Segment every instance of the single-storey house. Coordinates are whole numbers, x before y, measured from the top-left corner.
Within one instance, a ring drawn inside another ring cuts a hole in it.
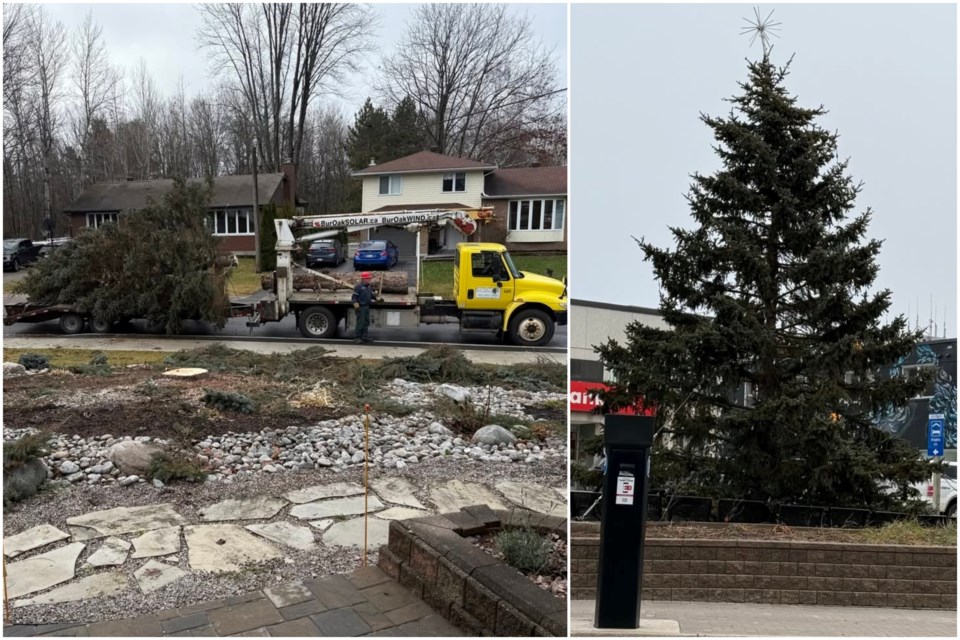
[[[117,221],[124,212],[135,211],[146,207],[150,198],[158,202],[174,185],[171,179],[97,183],[86,189],[77,199],[64,209],[64,214],[69,217],[71,236],[87,226],[95,228],[107,222]],[[255,219],[252,215],[253,187],[253,175],[221,176],[214,178],[209,214],[211,232],[218,238],[220,250],[241,255],[253,255],[255,251]],[[303,203],[296,198],[296,173],[294,163],[286,163],[282,166],[283,172],[257,174],[258,204],[261,208],[268,204],[295,209]]]
[[[420,234],[420,250],[422,254],[452,251],[458,241],[477,240],[504,243],[508,248],[529,251],[565,251],[568,214],[566,198],[566,167],[537,167],[501,169],[492,164],[425,151],[421,151],[383,164],[374,164],[353,173],[353,177],[362,180],[362,210],[369,213],[404,210],[493,208],[494,218],[482,221],[476,233],[469,239],[451,224]],[[363,237],[389,239],[400,245],[406,231],[382,228],[365,232]]]

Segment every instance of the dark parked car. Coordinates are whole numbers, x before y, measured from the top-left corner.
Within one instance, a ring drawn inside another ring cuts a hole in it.
[[[33,244],[32,240],[19,238],[21,239],[7,239],[3,241],[4,260],[3,265],[4,270],[18,271],[22,267],[30,264],[36,261],[39,256],[39,247]]]
[[[361,242],[360,246],[353,259],[354,269],[375,268],[388,269],[398,263],[399,259],[398,247],[390,241],[374,240]]]
[[[346,249],[339,240],[333,239],[321,239],[311,243],[307,252],[305,260],[307,268],[311,268],[316,265],[329,264],[336,266],[346,261]]]

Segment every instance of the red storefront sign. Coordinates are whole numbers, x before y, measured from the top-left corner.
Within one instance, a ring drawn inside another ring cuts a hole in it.
[[[602,383],[571,380],[570,385],[569,399],[571,412],[593,412],[597,407],[602,406],[602,401],[591,392],[607,390],[611,387]],[[614,413],[621,415],[655,415],[652,409],[645,408],[639,411],[634,408],[625,408]]]

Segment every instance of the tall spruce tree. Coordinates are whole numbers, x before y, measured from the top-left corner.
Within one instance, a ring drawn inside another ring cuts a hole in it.
[[[830,505],[892,507],[898,498],[888,489],[928,478],[931,469],[903,442],[874,427],[873,416],[892,407],[903,406],[924,387],[921,379],[883,379],[876,372],[910,351],[920,336],[909,330],[902,316],[885,325],[881,319],[890,305],[890,291],[872,292],[881,242],[866,237],[871,211],[853,212],[860,187],[847,173],[847,162],[837,158],[837,136],[816,124],[824,108],[802,108],[784,86],[789,67],[776,67],[767,54],[753,63],[727,118],[700,117],[713,132],[723,167],[711,175],[694,174],[687,200],[696,225],[693,229],[671,228],[676,247],[665,249],[637,241],[660,283],[661,311],[669,331],[631,324],[624,345],[611,340],[595,348],[618,382],[604,398],[608,406],[624,406],[638,396],[657,407],[658,432],[653,459],[654,482],[710,495]]]

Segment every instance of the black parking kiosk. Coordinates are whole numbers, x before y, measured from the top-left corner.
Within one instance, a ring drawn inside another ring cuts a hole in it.
[[[603,504],[601,520],[597,591],[594,626],[601,629],[636,629],[639,625],[643,556],[644,527],[646,519],[649,478],[649,453],[652,445],[655,419],[649,416],[607,415],[604,422],[604,447],[607,464],[603,485]]]

